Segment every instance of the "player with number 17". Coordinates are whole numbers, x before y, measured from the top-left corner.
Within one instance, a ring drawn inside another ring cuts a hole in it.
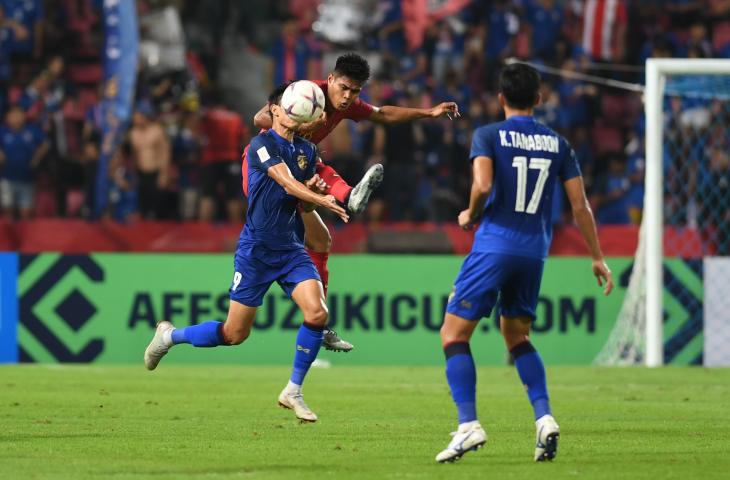
[[[534,322],[544,262],[552,239],[551,209],[557,180],[561,181],[567,193],[576,222],[592,256],[592,270],[600,285],[605,283],[604,294],[610,293],[613,285],[610,271],[604,261],[597,235],[595,222],[585,194],[583,182],[574,151],[565,139],[534,119],[532,110],[540,101],[540,78],[535,68],[519,63],[504,68],[501,74],[499,100],[505,112],[506,121],[480,127],[474,132],[470,156],[473,172],[473,180],[468,208],[459,214],[459,226],[468,230],[480,221],[471,251],[465,260],[455,282],[447,307],[440,338],[446,359],[446,376],[458,413],[459,426],[448,446],[435,457],[439,463],[458,460],[466,452],[478,449],[486,443],[487,435],[477,419],[476,406],[476,371],[469,344],[470,339],[480,319],[489,316],[499,298],[500,328],[533,408],[536,427],[535,461],[552,460],[557,454],[559,427],[553,417],[547,389],[545,370],[541,358],[529,339],[530,325]]]

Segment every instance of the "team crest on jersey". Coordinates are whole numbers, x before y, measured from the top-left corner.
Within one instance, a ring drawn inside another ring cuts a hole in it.
[[[307,156],[305,155],[299,155],[297,158],[297,162],[299,167],[301,170],[305,170],[307,166]]]

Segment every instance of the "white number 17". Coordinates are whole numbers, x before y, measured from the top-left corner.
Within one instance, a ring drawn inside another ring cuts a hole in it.
[[[549,175],[549,169],[552,162],[550,159],[540,158],[529,158],[529,168],[527,157],[522,156],[518,156],[513,158],[512,166],[517,168],[517,186],[515,206],[515,211],[520,212],[525,212],[531,214],[535,214],[539,206],[545,184]],[[539,174],[529,203],[525,209],[527,179],[527,168],[539,170]]]

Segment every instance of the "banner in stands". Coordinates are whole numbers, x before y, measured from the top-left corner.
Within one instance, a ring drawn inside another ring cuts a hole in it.
[[[123,1],[105,1],[103,8],[104,30],[104,52],[103,56],[104,74],[104,91],[102,100],[103,124],[103,135],[96,182],[95,214],[100,217],[107,205],[109,190],[108,164],[121,142],[123,132],[130,117],[136,82],[139,39],[137,16],[135,2]]]
[[[61,254],[21,255],[17,288],[19,304],[18,347],[20,362],[91,362],[138,363],[158,321],[167,319],[180,327],[212,319],[224,321],[228,305],[227,291],[233,276],[232,255],[122,254],[67,255]],[[423,256],[346,255],[332,257],[329,305],[332,327],[357,347],[349,354],[323,352],[319,355],[335,364],[363,364],[442,365],[443,357],[438,336],[445,304],[463,257],[453,256]],[[619,286],[614,294],[604,298],[591,273],[589,258],[562,258],[548,259],[532,339],[548,364],[589,364],[606,341],[622,303],[624,287]],[[301,314],[276,284],[272,286],[258,314],[252,336],[241,346],[199,350],[187,345],[178,346],[165,359],[166,363],[290,364],[297,330],[301,322]],[[507,357],[495,318],[483,319],[471,344],[479,364],[505,364]],[[629,275],[631,258],[612,258],[609,262],[618,280]],[[681,310],[671,318],[684,318]]]

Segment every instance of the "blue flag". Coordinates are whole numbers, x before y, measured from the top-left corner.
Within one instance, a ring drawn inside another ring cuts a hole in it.
[[[102,141],[97,173],[94,215],[99,218],[107,208],[110,183],[108,171],[110,161],[120,144],[131,115],[137,72],[139,37],[135,0],[103,0],[103,11],[105,39],[103,55],[104,75],[104,92],[102,102],[103,121],[102,128]]]

